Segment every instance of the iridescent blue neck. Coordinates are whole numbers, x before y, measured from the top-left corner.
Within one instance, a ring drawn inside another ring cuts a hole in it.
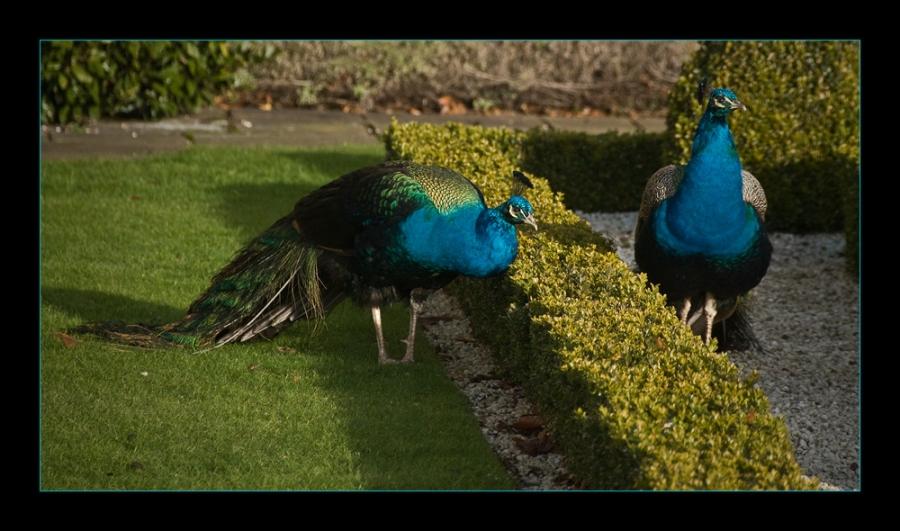
[[[691,158],[684,170],[683,178],[676,192],[657,213],[665,219],[662,237],[673,248],[683,252],[729,252],[747,244],[747,214],[742,194],[741,163],[725,116],[716,116],[708,110],[701,120],[693,141]]]

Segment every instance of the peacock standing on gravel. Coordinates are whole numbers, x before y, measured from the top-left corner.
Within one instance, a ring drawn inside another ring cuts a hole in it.
[[[762,187],[754,176],[743,169],[727,121],[729,114],[736,109],[747,110],[732,90],[718,87],[710,93],[707,107],[693,139],[691,157],[686,166],[669,165],[658,170],[649,180],[644,191],[635,230],[635,257],[639,270],[645,272],[650,282],[658,284],[670,304],[677,305],[679,318],[698,334],[705,333],[705,343],[710,343],[713,324],[732,317],[739,297],[758,285],[768,269],[772,251],[765,227],[766,198]],[[702,313],[705,322],[698,322]]]
[[[370,308],[376,332],[379,363],[395,363],[386,352],[381,325],[381,306],[405,298],[411,305],[410,325],[403,362],[412,362],[417,317],[428,295],[460,275],[489,278],[504,273],[518,254],[517,224],[527,224],[537,229],[532,206],[521,194],[531,183],[519,172],[515,172],[516,183],[511,198],[495,208],[488,208],[480,190],[465,177],[448,169],[400,161],[363,168],[340,177],[299,200],[291,213],[280,219],[240,251],[232,261],[213,278],[211,286],[193,302],[182,320],[163,325],[129,325],[118,323],[96,323],[78,327],[75,332],[90,333],[120,342],[147,347],[177,344],[199,347],[214,347],[261,337],[271,338],[297,319],[319,319],[345,297]]]

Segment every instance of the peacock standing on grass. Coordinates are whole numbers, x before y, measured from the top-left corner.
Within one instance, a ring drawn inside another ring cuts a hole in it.
[[[509,201],[489,209],[480,190],[466,178],[448,169],[399,161],[363,168],[338,178],[298,200],[292,213],[278,220],[237,254],[233,260],[213,278],[211,286],[191,304],[184,318],[165,325],[130,325],[118,323],[94,323],[75,328],[75,332],[90,333],[120,342],[147,347],[177,345],[210,348],[260,337],[271,338],[297,319],[319,319],[345,297],[370,308],[376,332],[379,363],[393,363],[386,350],[381,325],[381,306],[397,300],[408,300],[411,307],[410,327],[402,362],[412,362],[417,317],[428,295],[460,275],[487,278],[504,273],[518,254],[517,225],[525,223],[537,229],[531,204],[520,194],[532,184],[519,171],[514,174],[517,181]]]
[[[670,303],[677,306],[680,319],[696,333],[704,335],[706,344],[710,342],[713,324],[729,318],[735,313],[739,297],[758,285],[768,269],[772,251],[765,227],[766,198],[762,187],[755,177],[741,168],[740,159],[727,122],[728,115],[736,109],[747,110],[732,91],[726,88],[718,88],[711,91],[706,109],[693,139],[691,157],[686,166],[669,165],[652,174],[645,188],[635,230],[635,257],[639,270],[645,272],[650,282],[657,284]],[[701,314],[706,318],[699,322]]]

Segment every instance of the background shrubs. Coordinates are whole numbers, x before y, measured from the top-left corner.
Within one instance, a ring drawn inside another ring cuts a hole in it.
[[[261,102],[270,96],[276,105],[309,107],[352,108],[368,111],[390,109],[442,111],[441,98],[452,98],[454,112],[511,110],[532,112],[585,111],[622,115],[636,112],[662,115],[665,111],[666,96],[677,78],[681,65],[699,45],[693,41],[645,42],[555,41],[417,41],[395,42],[362,41],[322,42],[275,42],[281,52],[275,60],[255,66],[251,70],[258,83],[256,94],[249,94],[251,102]]]
[[[611,250],[611,245],[563,205],[560,194],[552,192],[546,179],[533,177],[535,188],[525,194],[535,206],[540,232],[521,231],[519,255],[505,277],[487,280],[457,279],[448,288],[462,302],[480,340],[491,346],[509,376],[522,384],[548,420],[573,472],[590,487],[616,489],[802,489],[816,486],[802,477],[783,420],[770,415],[767,397],[749,380],[741,379],[735,366],[725,356],[706,346],[680,323],[657,289],[646,287],[646,277],[632,273]],[[444,126],[393,123],[385,135],[389,156],[445,166],[465,174],[482,189],[489,205],[496,205],[510,196],[512,170],[518,169],[527,134],[503,128],[489,129],[452,123]]]
[[[42,122],[63,124],[107,117],[155,119],[193,111],[199,106],[210,103],[214,97],[226,89],[240,85],[237,74],[251,62],[274,54],[275,47],[255,46],[251,43],[193,42],[87,42],[53,41],[42,43]]]
[[[574,132],[544,131],[532,128],[524,138],[522,146],[522,165],[527,171],[549,178],[553,189],[564,193],[566,206],[588,212],[601,211],[629,211],[638,209],[644,186],[648,178],[662,166],[662,155],[665,139],[663,133],[644,133],[622,134],[613,132],[596,135]]]

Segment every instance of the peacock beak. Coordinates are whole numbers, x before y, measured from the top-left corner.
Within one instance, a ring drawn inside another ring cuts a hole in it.
[[[747,107],[741,102],[739,100],[735,99],[735,100],[731,102],[732,106],[732,109],[738,109],[743,111],[747,111]]]
[[[530,225],[535,231],[539,230],[535,220],[534,219],[533,214],[530,214],[522,220],[524,223]]]

